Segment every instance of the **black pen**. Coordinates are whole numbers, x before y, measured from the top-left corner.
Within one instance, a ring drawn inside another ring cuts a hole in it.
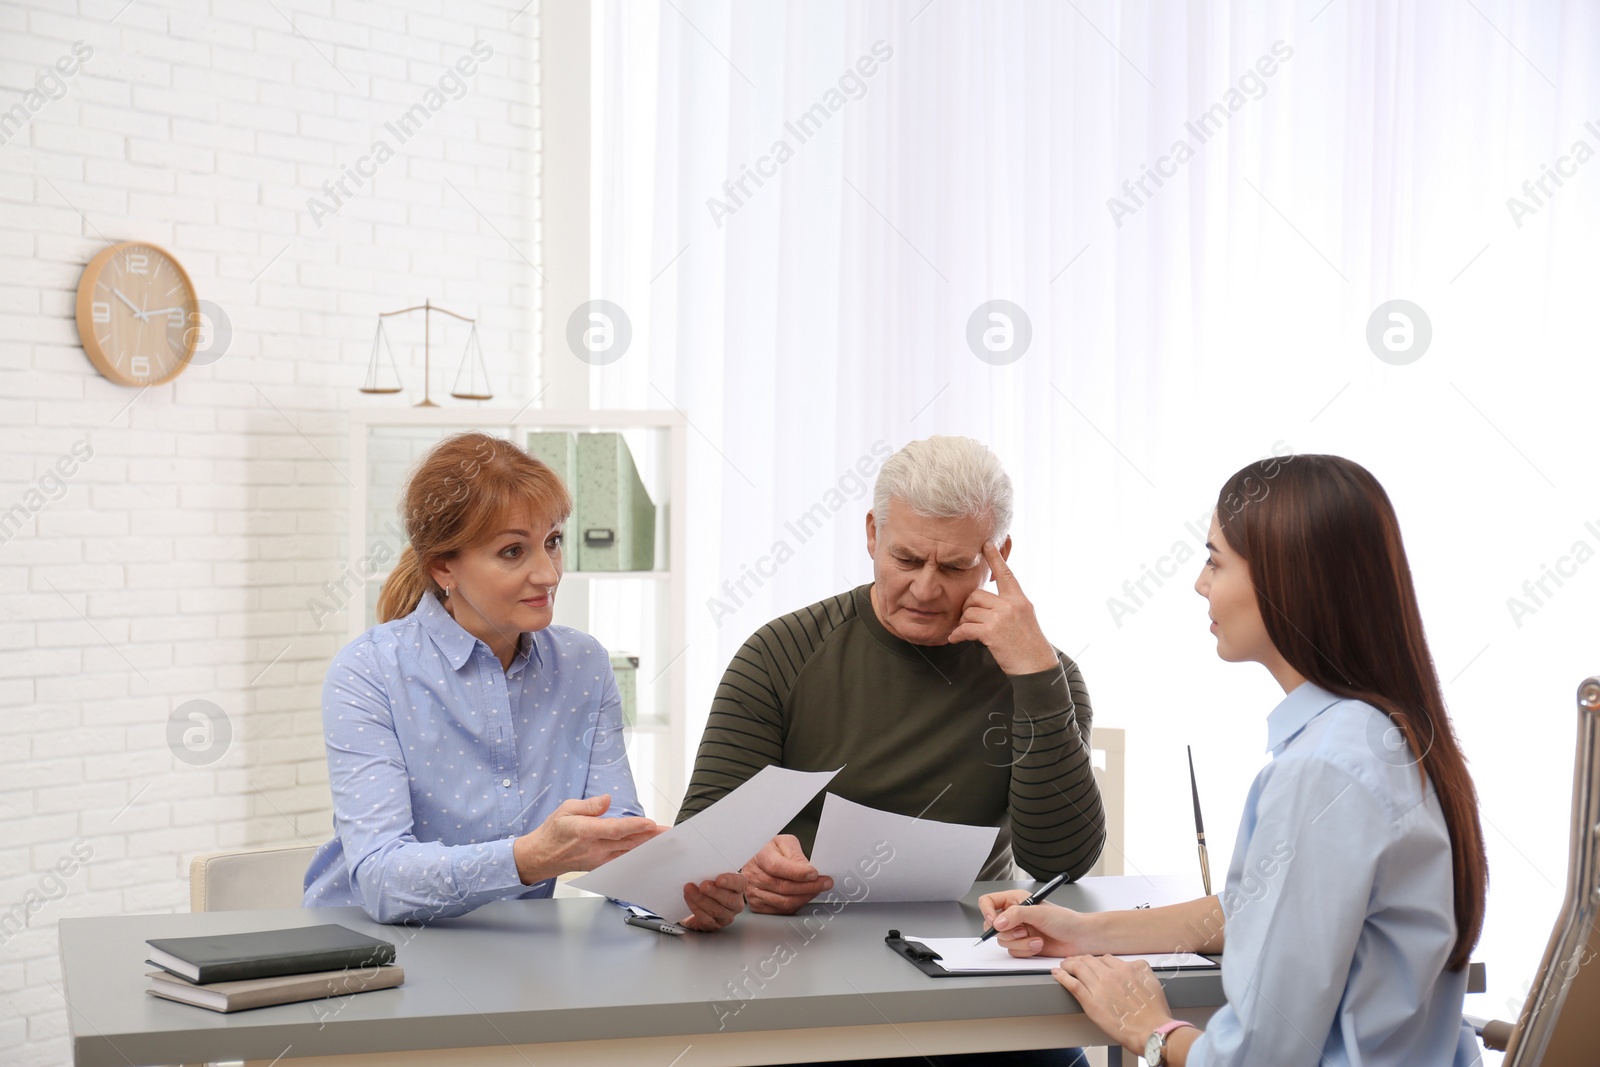
[[[660,933],[675,936],[684,936],[685,930],[677,926],[659,919],[630,914],[625,917],[626,924],[651,930]]]
[[[1067,881],[1068,875],[1064,871],[1014,906],[1032,906],[1043,902],[1046,898]],[[997,929],[992,927],[979,938],[976,944],[981,944],[997,934]]]
[[[1212,894],[1211,878],[1208,853],[1204,832],[1197,786],[1192,757],[1192,748],[1186,745],[1188,757],[1198,848],[1198,853],[1202,876],[1204,892],[1207,896]]]

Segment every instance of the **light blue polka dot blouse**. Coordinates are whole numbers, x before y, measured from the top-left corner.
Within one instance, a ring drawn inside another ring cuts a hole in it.
[[[373,627],[343,648],[330,665],[323,691],[323,718],[334,810],[334,837],[317,851],[305,877],[304,906],[361,905],[374,920],[387,923],[418,922],[465,913],[493,899],[550,896],[553,880],[526,886],[518,879],[511,840],[536,828],[564,800],[610,793],[609,817],[642,814],[625,752],[619,695],[607,652],[591,635],[560,625],[521,635],[514,662],[504,670],[490,648],[459,625],[430,593],[409,616]]]

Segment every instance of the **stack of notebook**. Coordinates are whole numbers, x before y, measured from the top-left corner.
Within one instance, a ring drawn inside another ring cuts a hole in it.
[[[149,973],[151,995],[223,1012],[330,997],[397,986],[403,983],[403,970],[395,964],[394,944],[332,924],[238,934],[148,940],[150,963],[163,969]]]

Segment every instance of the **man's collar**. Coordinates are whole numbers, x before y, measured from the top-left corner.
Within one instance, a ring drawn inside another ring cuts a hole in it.
[[[481,641],[460,625],[431,591],[425,591],[415,611],[420,623],[455,670],[459,671],[470,658],[475,647]],[[518,656],[529,656],[536,666],[542,666],[537,645],[530,633],[518,634]]]
[[[906,658],[919,659],[938,669],[936,665],[946,663],[964,653],[970,645],[979,642],[959,642],[955,644],[933,645],[921,645],[910,642],[889,631],[877,614],[872,599],[873,583],[856,587],[853,592],[856,602],[857,611],[868,631],[880,645],[895,654]]]
[[[1296,735],[1320,713],[1343,699],[1307,680],[1289,693],[1269,714],[1267,721],[1268,727],[1267,752],[1276,752]]]

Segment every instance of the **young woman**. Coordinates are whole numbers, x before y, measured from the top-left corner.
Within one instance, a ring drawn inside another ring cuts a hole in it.
[[[1477,1042],[1461,1016],[1469,956],[1482,928],[1488,874],[1475,791],[1449,720],[1426,641],[1395,513],[1383,489],[1365,468],[1340,457],[1312,455],[1252,464],[1231,477],[1221,492],[1196,590],[1207,599],[1220,658],[1265,665],[1287,696],[1267,717],[1267,746],[1272,756],[1248,794],[1224,893],[1185,904],[1143,911],[1081,914],[1053,905],[1018,907],[1023,891],[984,896],[981,909],[1012,954],[1071,956],[1054,975],[1105,1033],[1152,1064],[1209,1067],[1225,1065],[1465,1065],[1479,1062]],[[1106,954],[1174,950],[1223,953],[1222,978],[1227,1001],[1203,1031],[1174,1017],[1149,967]]]
[[[410,923],[463,914],[493,899],[550,896],[556,875],[596,867],[665,830],[642,815],[624,750],[619,694],[606,651],[590,635],[552,624],[553,603],[563,571],[562,526],[572,509],[569,492],[550,468],[509,442],[479,432],[446,438],[423,459],[408,483],[402,508],[409,543],[380,593],[377,625],[344,647],[329,668],[323,695],[325,733],[336,834],[315,856],[305,878],[305,906],[360,904],[377,922]],[[727,925],[743,907],[743,876],[726,872],[713,881],[685,886],[685,926],[706,932]]]

